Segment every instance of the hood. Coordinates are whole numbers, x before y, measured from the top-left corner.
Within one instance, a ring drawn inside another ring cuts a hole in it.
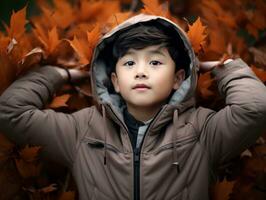
[[[110,78],[108,76],[108,61],[106,61],[106,53],[108,48],[112,48],[112,43],[117,35],[118,34],[125,29],[127,29],[134,25],[138,23],[143,23],[147,22],[152,23],[159,23],[164,26],[168,29],[173,29],[174,33],[176,33],[176,37],[180,37],[183,42],[185,48],[189,56],[190,60],[190,64],[189,69],[186,69],[186,78],[183,82],[179,89],[173,93],[167,105],[171,107],[177,107],[181,105],[185,105],[184,103],[194,97],[197,81],[198,62],[195,55],[189,40],[185,32],[178,25],[171,21],[163,17],[143,14],[140,14],[130,18],[117,26],[109,32],[103,36],[94,50],[94,54],[92,60],[91,71],[91,75],[92,91],[95,98],[98,103],[104,105],[108,105],[116,113],[120,115],[125,104],[119,94],[116,93],[110,89],[112,86]]]

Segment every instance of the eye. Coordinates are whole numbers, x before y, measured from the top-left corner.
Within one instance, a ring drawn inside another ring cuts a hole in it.
[[[162,64],[160,61],[154,60],[149,63],[152,65],[157,66]]]
[[[133,61],[128,61],[123,64],[125,66],[132,66],[136,63]]]

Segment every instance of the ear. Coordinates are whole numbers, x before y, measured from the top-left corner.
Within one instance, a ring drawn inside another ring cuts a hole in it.
[[[112,72],[111,75],[111,80],[113,85],[116,92],[119,93],[120,92],[119,83],[118,85],[118,80],[117,76],[115,72]]]
[[[174,82],[173,89],[176,90],[178,89],[184,80],[185,78],[185,73],[184,69],[182,69],[178,70],[175,74],[175,78]]]

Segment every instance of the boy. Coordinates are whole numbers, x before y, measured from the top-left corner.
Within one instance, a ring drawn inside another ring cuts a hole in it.
[[[255,141],[265,128],[266,112],[266,88],[258,79],[245,63],[240,59],[228,61],[221,66],[211,67],[201,66],[203,70],[211,70],[216,77],[221,94],[225,96],[227,106],[218,112],[203,108],[195,108],[194,96],[197,78],[197,64],[195,55],[189,42],[183,31],[177,26],[168,20],[158,16],[138,15],[121,24],[103,37],[95,50],[91,68],[93,93],[99,105],[90,107],[69,115],[48,110],[42,110],[52,95],[68,78],[72,81],[85,76],[77,70],[66,71],[60,68],[47,66],[30,73],[18,80],[9,87],[0,98],[0,126],[3,131],[18,142],[42,145],[50,157],[61,161],[70,168],[76,181],[78,187],[80,199],[95,199],[104,200],[117,199],[154,200],[188,199],[193,200],[208,199],[208,185],[215,180],[215,171],[219,165],[226,162],[238,154]]]

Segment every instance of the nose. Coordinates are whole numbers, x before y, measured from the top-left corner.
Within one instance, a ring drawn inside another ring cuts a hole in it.
[[[143,65],[136,67],[136,71],[135,78],[138,79],[144,79],[148,78],[148,73],[146,67]]]

